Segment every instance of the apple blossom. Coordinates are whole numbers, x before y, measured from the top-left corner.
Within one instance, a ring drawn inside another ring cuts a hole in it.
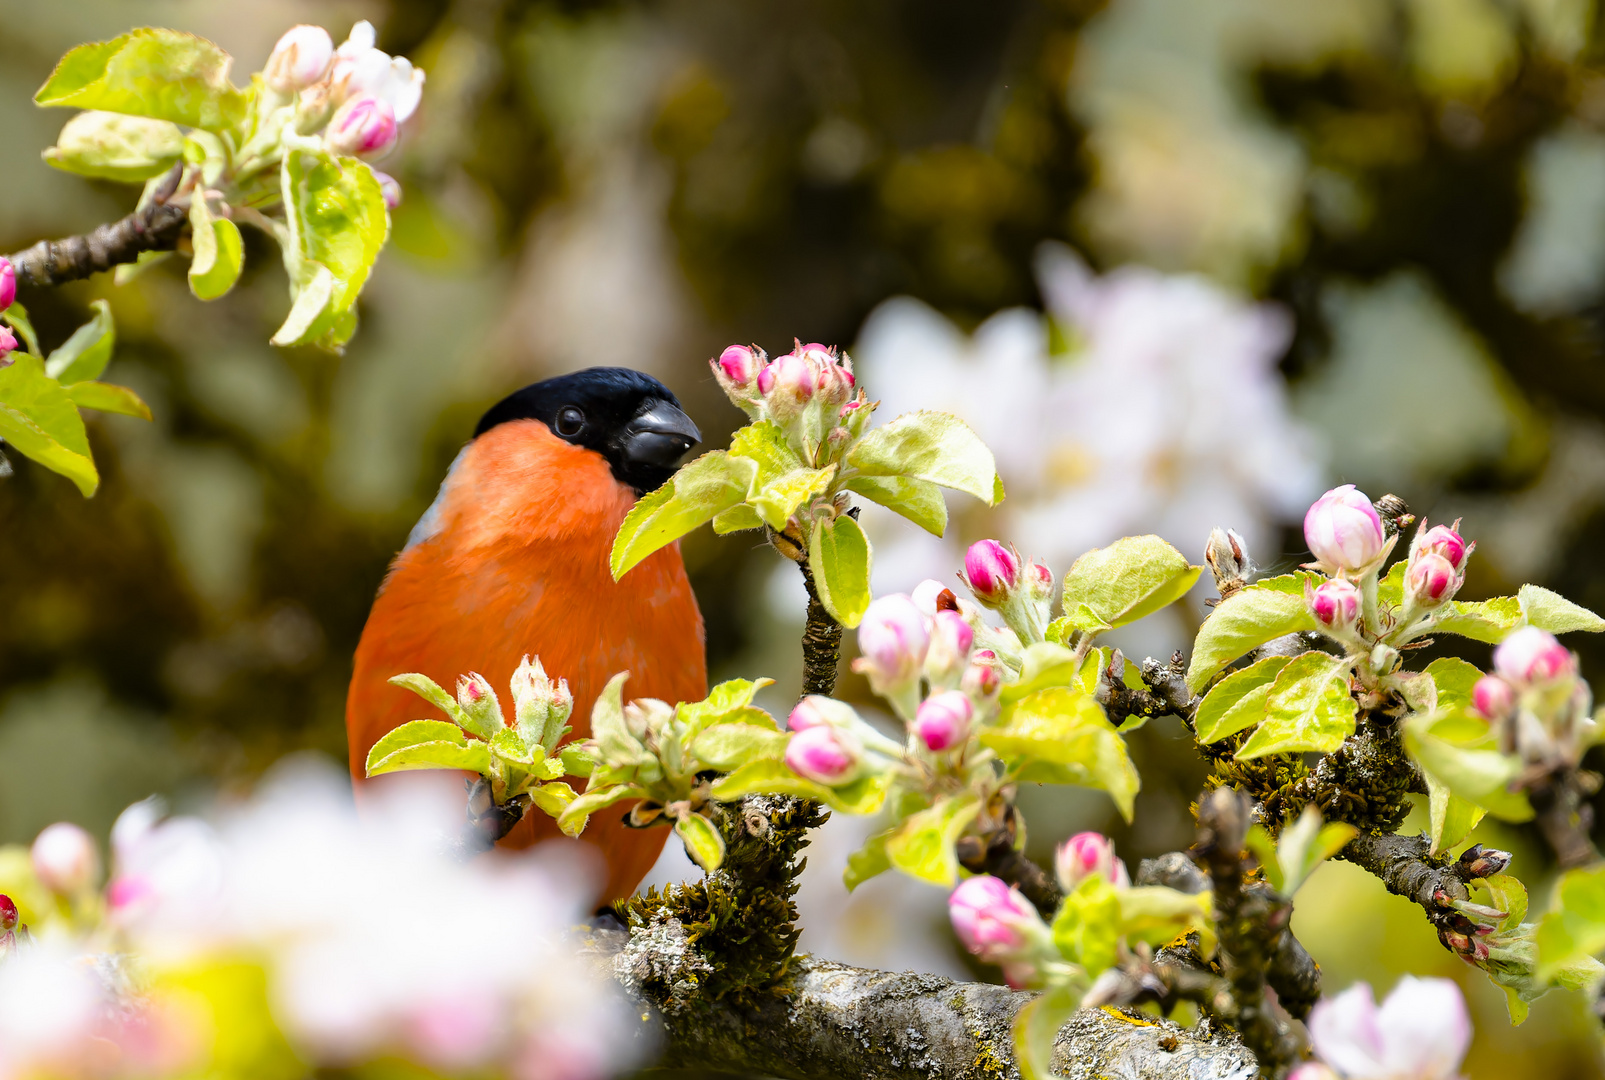
[[[1517,688],[1548,682],[1575,674],[1576,668],[1574,656],[1552,635],[1536,627],[1524,626],[1512,632],[1494,649],[1493,658],[1495,670],[1503,678]]]
[[[1451,979],[1419,978],[1404,975],[1380,1006],[1375,1003],[1370,986],[1361,981],[1335,997],[1318,1001],[1307,1023],[1318,1057],[1348,1080],[1454,1080],[1471,1038],[1470,1020],[1460,989]]]
[[[1385,533],[1380,517],[1369,499],[1350,483],[1328,491],[1309,508],[1304,520],[1304,532],[1307,544],[1321,566],[1330,572],[1361,573],[1371,568],[1382,555],[1385,547]]]
[[[1509,683],[1495,675],[1485,675],[1473,686],[1472,701],[1475,708],[1485,717],[1490,720],[1497,720],[1505,717],[1514,709],[1516,701],[1516,693]]]
[[[336,111],[328,126],[324,141],[332,153],[357,156],[380,156],[394,146],[398,136],[397,121],[392,107],[381,99],[368,95],[350,98]]]
[[[1421,607],[1435,607],[1444,603],[1453,597],[1459,586],[1460,579],[1453,564],[1444,556],[1427,551],[1416,553],[1407,568],[1404,584],[1406,595]]]
[[[940,752],[953,748],[967,740],[974,715],[974,707],[968,696],[958,691],[946,691],[931,696],[921,703],[915,716],[914,731],[930,750]]]
[[[1061,887],[1067,892],[1073,891],[1080,883],[1090,877],[1100,876],[1119,886],[1130,886],[1129,874],[1123,862],[1115,856],[1113,842],[1098,832],[1085,831],[1075,835],[1059,846],[1055,856],[1055,872]]]
[[[14,265],[7,259],[0,257],[0,311],[9,308],[15,300],[17,288],[17,277]]]
[[[1358,621],[1363,602],[1362,594],[1356,586],[1344,579],[1331,579],[1316,587],[1307,594],[1307,603],[1312,615],[1323,628],[1338,633],[1348,632]]]
[[[304,24],[293,27],[279,39],[263,71],[263,80],[270,89],[282,95],[293,94],[321,80],[329,68],[334,56],[334,44],[328,32],[322,27]]]
[[[1016,550],[995,540],[985,539],[972,544],[966,554],[961,578],[980,602],[989,607],[996,608],[1003,604],[1021,580],[1021,558]]]
[[[784,758],[786,765],[799,776],[829,786],[847,783],[857,776],[863,755],[862,745],[852,733],[829,725],[806,728],[793,734],[788,743]]]

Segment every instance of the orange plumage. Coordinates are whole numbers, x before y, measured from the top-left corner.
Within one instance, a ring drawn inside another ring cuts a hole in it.
[[[374,605],[357,650],[346,712],[352,775],[360,786],[369,749],[384,734],[410,719],[445,718],[416,695],[386,682],[394,674],[419,671],[449,690],[468,671],[479,671],[501,695],[524,654],[537,655],[550,676],[566,678],[575,698],[572,739],[588,738],[591,705],[613,673],[629,671],[625,699],[656,697],[672,703],[699,700],[707,694],[703,623],[676,545],[659,551],[614,583],[607,562],[617,528],[637,498],[634,489],[618,480],[602,454],[560,438],[539,419],[520,419],[491,426],[464,449],[415,539],[396,559]],[[607,899],[631,894],[662,851],[668,829],[626,829],[621,820],[626,803],[594,817],[579,841],[601,848],[608,867]],[[533,808],[501,845],[518,848],[560,836],[553,819]]]

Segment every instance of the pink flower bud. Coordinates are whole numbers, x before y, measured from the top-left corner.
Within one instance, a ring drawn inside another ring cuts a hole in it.
[[[9,366],[13,361],[8,359],[9,354],[17,349],[18,345],[17,339],[8,327],[0,326],[0,367]]]
[[[925,663],[927,674],[933,682],[942,686],[954,686],[966,670],[974,640],[974,630],[959,612],[952,610],[938,610],[931,618],[931,640]]]
[[[1334,571],[1358,572],[1366,569],[1381,556],[1386,541],[1380,517],[1367,497],[1350,484],[1330,490],[1311,506],[1305,517],[1304,530],[1307,543],[1319,563]]]
[[[991,608],[1003,602],[1007,596],[1019,583],[1021,560],[1017,552],[995,540],[988,539],[974,543],[967,551],[961,577],[979,601]]]
[[[946,691],[929,697],[919,706],[914,723],[915,732],[930,750],[939,752],[952,748],[967,739],[974,713],[973,705],[965,694],[957,691]]]
[[[372,169],[373,174],[380,187],[385,202],[388,209],[394,210],[401,204],[403,194],[401,185],[396,179],[388,174],[376,169]]]
[[[795,706],[788,717],[788,728],[794,732],[801,732],[817,727],[830,726],[832,722],[829,707],[832,699],[819,695],[807,695]]]
[[[1515,692],[1511,685],[1497,676],[1487,675],[1478,680],[1473,689],[1473,704],[1477,711],[1490,720],[1497,720],[1508,716],[1514,708],[1516,700]]]
[[[1350,582],[1340,579],[1333,579],[1325,582],[1308,594],[1307,601],[1311,613],[1324,628],[1339,632],[1346,631],[1356,623],[1360,614],[1363,598],[1359,589]]]
[[[757,377],[758,391],[770,400],[770,409],[778,414],[789,414],[811,399],[817,389],[816,374],[812,366],[795,351],[777,357],[760,371]]]
[[[330,122],[324,139],[331,152],[344,155],[365,156],[378,156],[392,148],[397,140],[398,132],[395,114],[389,103],[373,96],[363,95],[349,99],[339,108]]]
[[[334,55],[334,45],[328,32],[321,27],[309,25],[298,25],[290,29],[279,39],[263,71],[264,82],[273,90],[282,95],[290,95],[321,80],[329,67]]]
[[[1077,834],[1060,845],[1055,856],[1056,875],[1062,888],[1067,892],[1073,891],[1079,884],[1091,877],[1102,877],[1119,886],[1129,886],[1129,875],[1123,862],[1116,858],[1112,842],[1100,833],[1089,831]]]
[[[0,893],[0,930],[11,931],[16,927],[20,919],[20,913],[14,901],[8,896]]]
[[[856,777],[862,758],[863,750],[857,739],[850,733],[829,725],[806,728],[792,735],[783,760],[797,775],[824,785],[833,786],[845,783]]]
[[[58,895],[77,896],[88,892],[96,883],[99,876],[99,855],[94,841],[83,828],[68,822],[58,822],[47,827],[39,833],[31,849],[31,860],[36,875],[42,884]]]
[[[1458,574],[1449,560],[1440,555],[1432,553],[1420,553],[1412,561],[1406,571],[1405,590],[1419,605],[1426,607],[1437,606],[1452,598],[1459,586]]]
[[[15,300],[17,288],[17,281],[15,268],[9,260],[0,256],[0,311],[7,310]]]
[[[1002,678],[995,655],[989,650],[982,650],[972,654],[970,664],[961,680],[961,689],[977,702],[986,702],[995,697],[1001,692]]]
[[[1018,958],[1029,945],[1034,924],[1040,924],[1040,917],[1019,891],[991,875],[982,875],[962,881],[949,897],[949,914],[956,933],[965,948],[985,961],[997,963]]]
[[[1461,569],[1469,550],[1466,542],[1457,531],[1458,520],[1454,526],[1441,525],[1430,528],[1420,535],[1416,542],[1415,547],[1418,552],[1429,552],[1444,557],[1457,571]]]
[[[755,383],[764,364],[761,354],[749,346],[733,345],[726,348],[714,363],[716,375],[722,376],[721,381],[731,388],[744,389]]]
[[[918,676],[930,645],[927,622],[910,597],[904,594],[891,594],[877,599],[870,604],[858,628],[858,644],[865,672],[883,685],[901,683]]]
[[[1536,627],[1524,626],[1510,634],[1494,649],[1493,658],[1496,672],[1506,681],[1518,688],[1572,676],[1576,670],[1574,657],[1554,636]]]

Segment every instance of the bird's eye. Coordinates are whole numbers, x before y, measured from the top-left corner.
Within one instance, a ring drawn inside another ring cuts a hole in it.
[[[566,437],[577,435],[583,428],[585,421],[584,413],[577,407],[570,406],[564,408],[558,413],[556,421],[556,430],[559,435]]]

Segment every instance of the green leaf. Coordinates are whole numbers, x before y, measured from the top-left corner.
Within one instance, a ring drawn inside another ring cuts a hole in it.
[[[1270,591],[1303,598],[1305,594],[1305,584],[1318,585],[1325,580],[1324,576],[1308,571],[1296,571],[1292,573],[1264,579],[1254,582],[1249,588],[1260,591]]]
[[[1140,886],[1117,889],[1120,912],[1120,931],[1123,936],[1157,946],[1165,944],[1190,930],[1197,930],[1207,938],[1211,935],[1212,895],[1208,890],[1194,895],[1161,886]]]
[[[1438,709],[1471,708],[1472,694],[1475,684],[1483,675],[1481,669],[1458,657],[1442,657],[1427,665],[1424,671],[1432,680],[1436,689],[1437,705]]]
[[[722,865],[725,852],[725,843],[718,829],[705,817],[699,814],[691,813],[675,822],[674,829],[683,842],[688,856],[707,873],[716,870]]]
[[[365,772],[370,777],[392,772],[426,769],[463,769],[482,774],[490,771],[490,750],[486,743],[476,740],[469,740],[455,724],[431,720],[415,720],[402,725],[388,733],[369,752]]]
[[[1399,608],[1403,603],[1404,578],[1408,565],[1408,560],[1400,559],[1393,564],[1385,574],[1379,577],[1377,595],[1379,606],[1386,608]],[[1316,580],[1312,583],[1318,586],[1320,581]]]
[[[1211,688],[1198,705],[1195,717],[1195,729],[1200,743],[1212,743],[1258,724],[1266,716],[1266,704],[1272,685],[1291,658],[1281,656],[1263,657],[1251,665],[1228,675]]]
[[[285,203],[287,236],[283,254],[295,301],[284,325],[275,333],[271,343],[282,346],[315,343],[334,350],[343,345],[355,328],[355,303],[389,232],[389,217],[382,192],[370,168],[358,159],[304,151],[287,151],[281,170],[281,193]]]
[[[900,417],[868,433],[847,451],[844,464],[862,475],[880,477],[900,476],[921,480],[969,494],[992,506],[1002,497],[992,453],[973,431],[954,415],[921,410]]]
[[[68,52],[33,100],[41,106],[68,106],[156,118],[213,132],[239,127],[246,118],[249,95],[232,86],[227,77],[232,58],[216,45],[196,36],[172,30],[141,28],[107,42],[82,45]]]
[[[1532,819],[1532,810],[1525,796],[1509,790],[1509,786],[1522,769],[1519,758],[1499,752],[1490,727],[1483,718],[1459,708],[1429,714],[1412,714],[1404,719],[1403,738],[1406,749],[1430,779],[1462,798],[1504,820],[1518,822]]]
[[[23,341],[29,352],[37,356],[42,355],[36,333],[27,314],[26,308],[19,302],[14,301],[9,307],[0,312],[0,321],[10,326]]]
[[[843,877],[843,883],[849,893],[855,890],[858,885],[890,869],[891,864],[887,849],[887,843],[895,830],[889,829],[869,837],[861,848],[849,855]]]
[[[905,477],[889,477],[858,475],[847,481],[846,488],[871,500],[895,512],[939,538],[944,535],[948,517],[945,500],[938,485],[928,481]]]
[[[663,486],[639,499],[626,516],[615,538],[610,558],[612,577],[617,580],[651,554],[691,531],[723,511],[744,501],[756,467],[751,459],[732,456],[723,451],[713,451],[700,457],[683,467]]]
[[[872,555],[869,543],[857,521],[849,515],[841,515],[830,521],[815,519],[808,552],[809,566],[819,596],[828,613],[849,630],[858,626],[871,600],[870,579]]]
[[[715,723],[737,718],[739,722],[767,724],[771,729],[776,727],[775,721],[765,713],[752,707],[756,694],[765,687],[773,685],[774,680],[761,678],[756,680],[735,679],[725,681],[713,687],[706,698],[699,702],[678,704],[677,711],[682,722],[686,724],[688,731],[694,733]]]
[[[1451,792],[1449,788],[1430,774],[1425,774],[1429,806],[1429,834],[1431,842],[1431,852],[1434,856],[1441,855],[1464,840],[1484,816],[1485,811],[1474,803]]]
[[[788,735],[771,726],[767,728],[746,723],[717,723],[703,731],[692,741],[692,752],[706,767],[723,771],[732,771],[748,761],[764,759],[783,759],[789,739]]]
[[[892,833],[885,843],[886,854],[892,866],[917,879],[950,888],[957,883],[959,867],[954,848],[957,841],[981,810],[980,800],[974,793],[966,792],[959,795],[940,799],[935,804],[906,818]]]
[[[1019,782],[1069,783],[1106,790],[1128,823],[1132,816],[1134,801],[1140,782],[1123,741],[1093,696],[1066,685],[1041,690],[1005,708],[998,724],[983,729],[979,737],[982,744],[1000,755]]]
[[[90,306],[94,313],[91,320],[77,328],[64,344],[52,352],[45,365],[45,373],[65,384],[98,379],[110,362],[115,342],[115,327],[109,304],[102,299],[93,301]]]
[[[1307,804],[1297,821],[1283,829],[1277,850],[1282,882],[1275,887],[1286,896],[1291,897],[1321,863],[1334,855],[1359,833],[1353,825],[1339,822],[1323,824],[1321,813],[1312,805]]]
[[[1267,697],[1265,719],[1234,756],[1241,761],[1272,754],[1308,751],[1331,753],[1355,730],[1357,707],[1348,687],[1349,661],[1318,651],[1310,651],[1292,659],[1278,674]]]
[[[525,743],[518,730],[505,727],[490,734],[488,741],[492,755],[523,766],[533,771],[537,762],[544,763],[544,756],[538,746],[533,750]]]
[[[558,748],[557,754],[567,775],[587,778],[592,775],[597,762],[580,743],[569,743]]]
[[[1016,1062],[1022,1080],[1059,1080],[1052,1068],[1053,1047],[1057,1033],[1079,1008],[1079,996],[1068,987],[1057,987],[1048,990],[1022,1007],[1015,1017],[1013,1035]]]
[[[827,490],[836,472],[837,467],[833,464],[821,469],[799,469],[782,475],[766,484],[756,494],[748,496],[748,504],[754,507],[768,525],[778,531],[785,528],[790,518],[802,507]]]
[[[73,481],[85,497],[93,496],[100,479],[91,457],[84,425],[75,405],[60,384],[46,374],[42,363],[36,355],[13,353],[11,364],[0,369],[0,437],[25,456]]]
[[[1528,584],[1522,586],[1518,592],[1518,603],[1527,623],[1554,634],[1578,631],[1595,632],[1605,631],[1605,619],[1585,608],[1552,591],[1535,585]]]
[[[153,419],[149,406],[131,390],[126,387],[94,381],[76,382],[64,389],[71,401],[81,409],[86,408],[135,417],[149,421]]]
[[[714,516],[712,523],[714,531],[717,535],[724,535],[734,532],[765,528],[765,521],[754,508],[742,502]]]
[[[466,729],[472,724],[455,698],[428,677],[418,673],[405,673],[394,676],[387,680],[391,684],[411,691],[442,711],[457,725]]]
[[[533,788],[529,792],[532,804],[555,819],[559,819],[578,797],[574,791],[568,784],[557,781],[542,784]],[[577,831],[567,834],[571,836],[578,835]],[[579,825],[583,829],[583,821]]]
[[[188,274],[188,280],[192,293],[202,301],[219,299],[233,288],[241,273],[243,256],[243,243],[238,227],[229,219],[208,217],[207,223],[191,231],[194,237],[206,236],[210,239],[204,244],[194,243],[195,252]],[[195,206],[204,206],[204,200],[196,200]],[[192,206],[192,223],[195,216]]]
[[[884,803],[886,792],[885,780],[877,776],[864,776],[848,784],[832,788],[805,779],[792,772],[782,761],[760,760],[747,763],[714,783],[711,790],[713,797],[722,801],[731,801],[744,795],[764,793],[797,795],[817,800],[845,813],[861,816],[876,813]]]
[[[1094,876],[1083,880],[1064,900],[1052,923],[1054,942],[1066,959],[1081,966],[1091,978],[1116,964],[1117,944],[1121,935],[1121,903],[1115,887],[1103,876]]]
[[[1277,855],[1276,844],[1263,824],[1255,823],[1248,831],[1245,841],[1246,850],[1252,853],[1262,869],[1266,880],[1273,890],[1283,893],[1284,879],[1281,862]]]
[[[1495,645],[1522,624],[1523,618],[1520,602],[1515,597],[1497,597],[1483,602],[1451,601],[1438,610],[1432,623],[1431,632],[1456,634]]]
[[[648,793],[645,788],[631,784],[617,784],[594,790],[588,790],[574,799],[561,813],[558,819],[559,829],[569,836],[577,836],[582,832],[590,816],[607,807],[626,799],[645,797]]]
[[[58,137],[57,144],[44,152],[44,160],[54,167],[83,176],[122,182],[137,183],[165,173],[182,156],[184,140],[181,130],[170,121],[98,111],[86,111],[69,120]]]
[[[1536,938],[1539,953],[1538,974],[1541,979],[1550,979],[1565,965],[1580,958],[1593,956],[1605,949],[1605,865],[1571,871],[1562,875],[1556,893],[1555,907],[1540,920]]]
[[[791,472],[806,469],[808,464],[793,450],[783,428],[771,420],[762,420],[746,426],[733,434],[728,452],[731,456],[750,458],[757,467],[754,477],[753,494],[776,478]]]
[[[1198,694],[1214,675],[1230,663],[1260,645],[1287,634],[1314,629],[1315,623],[1302,596],[1254,584],[1221,602],[1205,620],[1197,635],[1186,681],[1189,690]]]
[[[1022,668],[1020,676],[1001,690],[1000,701],[1005,707],[1045,688],[1077,684],[1080,673],[1073,651],[1060,644],[1049,642],[1036,642],[1026,647],[1022,654]]]
[[[1063,605],[1067,615],[1082,604],[1110,629],[1134,622],[1178,600],[1195,584],[1203,567],[1190,565],[1186,557],[1172,545],[1155,535],[1122,538],[1105,548],[1091,550],[1077,559],[1064,579]]]

